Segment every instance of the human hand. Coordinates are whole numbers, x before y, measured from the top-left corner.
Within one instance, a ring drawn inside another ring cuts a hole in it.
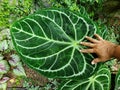
[[[86,39],[90,41],[91,42],[82,42],[79,44],[83,44],[82,45],[90,47],[91,48],[87,49],[80,50],[80,52],[85,53],[95,53],[97,56],[97,58],[96,58],[90,63],[95,64],[99,62],[104,62],[111,59],[113,56],[115,50],[116,44],[110,42],[105,40],[97,34],[95,34],[96,39],[94,39],[90,37],[86,36]]]

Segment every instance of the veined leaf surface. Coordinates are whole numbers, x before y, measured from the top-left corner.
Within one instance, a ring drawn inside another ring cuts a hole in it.
[[[104,66],[100,67],[100,68],[95,74],[90,77],[91,78],[80,80],[82,79],[78,80],[73,80],[73,79],[66,81],[62,84],[61,85],[59,89],[60,90],[110,90],[111,75],[109,68],[108,68]]]
[[[115,81],[115,89],[113,90],[120,90],[120,70],[119,70],[116,76]]]
[[[91,60],[93,60],[93,56],[89,54],[84,54],[79,52],[79,49],[83,49],[85,47],[78,44],[82,41],[84,41],[86,35],[91,37],[96,33],[97,29],[95,24],[87,17],[85,17],[67,10],[47,9],[43,9],[45,10],[41,10],[36,13],[22,19],[14,23],[11,28],[11,34],[14,45],[17,51],[20,55],[22,59],[27,65],[46,76],[52,78],[70,78],[78,76],[85,77],[89,77],[94,71],[96,67],[96,65],[91,65]]]

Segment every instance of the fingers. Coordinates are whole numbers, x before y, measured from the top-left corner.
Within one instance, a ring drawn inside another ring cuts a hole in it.
[[[97,34],[93,35],[99,40],[103,40],[104,39]]]
[[[90,41],[90,42],[97,43],[99,41],[90,37],[86,36],[86,39]]]
[[[86,36],[86,39],[90,41],[91,42],[96,43],[100,41],[98,40],[102,40],[104,39],[97,34],[93,35],[98,39],[94,39],[90,37]]]
[[[96,46],[95,45],[95,44],[87,42],[81,42],[79,43],[85,46],[92,47]]]
[[[98,58],[96,58],[90,63],[92,64],[96,64],[97,63],[102,61]]]
[[[80,50],[80,52],[85,53],[95,53],[94,50],[95,49],[82,49],[84,50]]]

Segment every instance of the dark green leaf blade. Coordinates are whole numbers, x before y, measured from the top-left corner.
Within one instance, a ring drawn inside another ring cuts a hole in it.
[[[86,35],[91,37],[96,33],[97,29],[95,24],[87,17],[81,16],[72,12],[67,10],[49,9],[43,9],[45,10],[41,10],[36,13],[22,19],[14,23],[11,28],[11,34],[14,45],[17,51],[20,55],[22,59],[27,65],[41,73],[46,76],[52,78],[71,78],[79,76],[81,76],[81,78],[88,77],[93,73],[96,68],[97,65],[91,65],[91,63],[90,63],[93,58],[93,56],[89,54],[83,54],[78,51],[84,47],[79,44],[79,43],[84,40]]]
[[[87,79],[73,80],[68,80],[63,82],[59,88],[59,90],[110,90],[111,75],[109,68],[108,68],[105,66],[101,66],[99,69],[94,75]]]

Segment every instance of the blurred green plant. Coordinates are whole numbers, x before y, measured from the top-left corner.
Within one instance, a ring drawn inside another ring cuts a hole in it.
[[[92,4],[96,3],[100,4],[104,2],[106,0],[78,0],[83,3],[88,3]]]
[[[48,81],[45,86],[37,86],[35,85],[33,80],[29,78],[24,77],[23,80],[24,78],[23,86],[25,89],[30,90],[57,90],[58,89],[59,81],[56,79],[52,79],[48,78]]]
[[[14,20],[18,19],[31,13],[32,12],[31,9],[33,5],[33,0],[0,0],[0,30],[2,30],[4,28],[9,28],[11,24]]]
[[[82,5],[86,10],[91,18],[96,19],[98,19],[98,13],[99,15],[102,11],[103,5],[103,3],[108,0],[50,0],[51,5],[55,7],[63,8],[67,8],[73,11],[77,11],[78,12],[81,8]]]
[[[24,87],[28,90],[43,90],[38,86],[30,85],[29,82],[25,81],[24,80],[23,87]]]

